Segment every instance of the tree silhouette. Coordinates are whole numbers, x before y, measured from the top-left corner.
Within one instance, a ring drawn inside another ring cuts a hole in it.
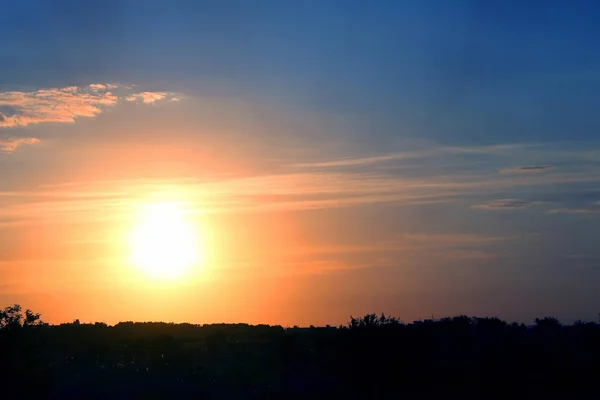
[[[360,318],[351,317],[347,325],[310,328],[239,324],[215,324],[201,325],[152,322],[148,323],[123,322],[113,326],[102,323],[72,323],[45,325],[38,314],[14,304],[0,311],[0,384],[5,389],[1,398],[18,398],[16,388],[27,387],[29,397],[44,398],[304,398],[438,398],[442,397],[489,398],[491,393],[498,397],[514,398],[529,397],[595,398],[597,378],[600,374],[600,325],[594,322],[578,322],[573,325],[562,325],[555,318],[540,318],[532,328],[520,323],[507,323],[495,317],[488,318],[461,316],[402,323],[400,319],[382,314],[368,314]]]
[[[0,329],[12,329],[24,327],[46,325],[41,319],[41,315],[28,309],[23,314],[21,305],[16,304],[14,305],[5,307],[4,309],[0,311]]]
[[[0,329],[8,329],[22,326],[21,325],[22,316],[21,306],[17,304],[5,307],[4,310],[0,311]]]

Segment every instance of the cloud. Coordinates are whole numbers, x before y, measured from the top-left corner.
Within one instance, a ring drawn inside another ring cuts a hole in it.
[[[521,238],[520,236],[490,236],[474,234],[406,234],[401,236],[400,240],[404,242],[421,243],[434,243],[439,246],[444,245],[478,245],[488,243],[496,243],[517,240]]]
[[[341,159],[304,163],[297,163],[293,167],[304,168],[322,168],[349,167],[366,165],[383,163],[383,162],[425,158],[430,157],[449,155],[481,155],[504,154],[514,150],[535,147],[535,145],[505,144],[507,145],[501,145],[479,146],[469,147],[449,146],[418,150],[410,150],[402,152],[382,155]]]
[[[26,138],[14,138],[0,139],[0,150],[4,152],[11,152],[21,145],[26,144],[30,145],[40,143],[39,139],[31,137]]]
[[[14,91],[0,92],[0,128],[25,127],[32,124],[46,123],[50,122],[59,123],[73,123],[78,117],[94,117],[102,113],[105,108],[115,106],[120,100],[131,101],[141,100],[145,104],[150,104],[165,99],[177,99],[172,92],[150,92],[132,93],[132,87],[124,85],[95,83],[87,86],[78,87],[74,86],[59,88],[41,89],[36,91],[26,92]]]
[[[572,260],[589,260],[593,259],[593,256],[589,254],[581,253],[571,253],[573,254],[569,254],[565,255],[565,258]]]
[[[98,91],[101,90],[111,89],[115,89],[119,87],[119,85],[111,84],[90,84],[89,87],[92,90]]]
[[[74,122],[76,117],[94,117],[102,112],[101,107],[112,106],[117,103],[118,97],[107,91],[92,90],[88,88],[80,89],[76,87],[45,89],[32,92],[8,92],[0,93],[0,105],[4,109],[0,116],[0,127],[20,127],[46,122]]]
[[[165,99],[169,94],[165,92],[140,92],[142,93],[133,94],[129,96],[125,97],[125,100],[130,102],[141,101],[145,104],[151,104],[161,100]],[[179,98],[172,98],[171,101],[179,101]]]
[[[497,253],[490,252],[481,250],[451,250],[444,252],[438,253],[436,254],[446,260],[450,259],[457,260],[477,260],[482,261],[496,259],[501,258],[506,256],[505,254]]]
[[[292,262],[278,264],[278,268],[275,272],[279,275],[318,275],[343,272],[350,270],[368,268],[376,265],[364,264],[352,264],[339,260],[306,260],[308,261]]]
[[[522,239],[522,236],[491,236],[472,234],[447,234],[425,233],[414,234],[410,233],[406,233],[372,243],[366,243],[341,245],[307,246],[295,248],[289,255],[314,255],[364,253],[373,253],[382,252],[389,253],[428,252],[432,250],[445,250],[457,247],[461,248],[465,247],[490,245],[490,246]]]
[[[486,169],[462,163],[459,171],[442,172],[438,167],[429,168],[431,162],[435,162],[435,157],[424,159],[421,168],[393,174],[386,168],[328,169],[318,170],[310,168],[297,169],[299,158],[290,163],[283,161],[275,164],[269,171],[258,170],[238,175],[228,173],[205,176],[201,170],[197,175],[205,178],[193,178],[194,170],[190,168],[190,177],[172,180],[151,179],[73,183],[49,193],[50,189],[44,188],[20,195],[22,208],[16,204],[3,208],[0,203],[0,214],[29,220],[48,219],[71,213],[82,219],[93,218],[91,210],[99,210],[95,214],[101,217],[125,214],[123,198],[138,198],[141,193],[166,193],[173,190],[192,203],[193,213],[239,213],[294,211],[340,208],[377,204],[386,204],[395,206],[435,204],[454,202],[465,202],[474,209],[487,210],[514,210],[525,209],[551,203],[535,200],[534,196],[536,191],[546,198],[557,191],[570,190],[575,183],[592,187],[600,180],[600,170],[594,165],[572,170],[566,169],[550,174],[498,174],[496,166]],[[431,153],[483,154],[498,152],[512,157],[515,146],[468,147],[431,149]],[[511,197],[525,189],[533,200],[521,199]],[[554,213],[579,213],[591,211],[558,210]],[[493,199],[479,205],[473,198]],[[374,157],[366,157],[364,162],[376,162]],[[14,144],[7,144],[4,151],[14,149]],[[64,88],[68,91],[77,91],[77,88]],[[0,198],[8,197],[0,192]],[[22,141],[17,144],[33,143]],[[560,185],[570,185],[563,189]]]
[[[377,156],[357,158],[352,158],[337,160],[319,162],[309,163],[303,163],[295,164],[294,167],[307,168],[317,168],[340,167],[355,166],[373,164],[387,161],[414,158],[418,157],[418,154],[407,153],[405,154],[396,154]]]
[[[498,199],[482,204],[472,206],[471,208],[477,209],[488,210],[513,210],[524,209],[536,206],[547,204],[547,202],[536,201],[532,201],[517,199]]]
[[[67,213],[77,214],[79,218],[114,216],[127,214],[122,198],[139,198],[141,194],[148,195],[176,192],[178,196],[190,202],[191,212],[208,213],[295,211],[352,207],[374,204],[392,204],[396,206],[434,204],[463,201],[472,196],[499,194],[515,190],[515,188],[548,185],[555,189],[558,183],[585,182],[592,183],[598,181],[598,175],[587,173],[562,173],[555,176],[533,177],[527,174],[514,177],[495,173],[438,175],[422,176],[399,176],[375,171],[355,172],[312,171],[308,172],[258,174],[243,176],[224,175],[207,179],[189,177],[169,180],[152,179],[87,182],[73,182],[56,188],[45,188],[17,195],[22,199],[19,206],[14,205],[0,210],[0,215],[18,216],[32,220],[46,219]],[[505,198],[480,204],[472,205],[473,209],[492,210],[519,210],[550,203],[539,201]]]
[[[554,209],[547,211],[552,214],[591,214],[600,213],[600,200],[586,207],[582,208],[574,208]]]
[[[554,210],[549,210],[548,213],[553,214],[581,214],[597,212],[597,211],[585,209],[552,209]]]
[[[501,173],[531,173],[540,172],[552,169],[555,167],[551,165],[534,165],[532,166],[522,166],[504,169],[500,170]]]
[[[269,256],[271,261],[265,264],[276,265],[275,269],[266,269],[269,273],[284,274],[326,274],[358,269],[378,267],[398,267],[402,263],[396,256],[401,253],[403,261],[418,256],[425,255],[433,261],[464,260],[482,261],[507,257],[511,254],[494,247],[519,240],[524,236],[492,236],[473,234],[406,233],[392,236],[387,240],[363,241],[359,243],[315,244],[305,243],[299,246],[293,245],[282,246],[271,250]],[[264,254],[260,260],[237,255],[219,262],[223,264],[253,265],[253,270],[264,269]]]

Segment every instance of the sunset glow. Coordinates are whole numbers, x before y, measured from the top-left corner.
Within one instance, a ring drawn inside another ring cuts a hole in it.
[[[143,207],[138,218],[137,224],[132,231],[130,237],[130,262],[144,274],[156,279],[168,279],[183,278],[190,268],[196,267],[201,258],[199,253],[201,248],[201,242],[196,227],[187,219],[183,210],[175,204],[163,203],[165,204],[155,204]]]
[[[550,5],[512,5],[508,2],[334,1],[108,1],[4,1],[0,19],[3,42],[0,53],[0,307],[16,303],[41,313],[48,322],[178,321],[203,324],[226,322],[298,326],[346,324],[349,315],[384,312],[411,321],[432,316],[481,315],[526,322],[547,314],[568,322],[597,316],[600,299],[600,113],[596,112],[600,81],[600,53],[596,50],[597,12],[570,9],[570,2]]]

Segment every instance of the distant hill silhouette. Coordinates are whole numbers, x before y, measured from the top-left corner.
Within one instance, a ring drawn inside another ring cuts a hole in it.
[[[465,316],[421,321],[406,324],[397,319],[373,314],[351,319],[346,326],[335,327],[285,328],[277,326],[238,324],[217,324],[201,325],[152,322],[146,323],[123,322],[116,325],[72,323],[52,326],[43,323],[38,315],[17,305],[0,310],[0,398],[182,398],[211,399],[269,398],[276,399],[299,398],[357,399],[448,398],[456,399],[521,398],[559,399],[600,398],[600,325],[590,322],[579,322],[567,327],[552,318],[537,319],[534,327],[515,323],[509,324],[496,318],[473,318]]]

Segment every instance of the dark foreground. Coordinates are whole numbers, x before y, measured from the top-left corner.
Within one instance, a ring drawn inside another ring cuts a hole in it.
[[[413,399],[432,398],[472,399],[478,398],[600,399],[600,324],[581,323],[563,327],[554,319],[538,320],[535,327],[506,323],[497,319],[459,317],[408,324],[392,319],[369,316],[350,322],[347,327],[287,328],[275,326],[236,324],[203,325],[154,323],[84,324],[43,325],[33,314],[11,321],[5,310],[0,328],[0,398],[210,398],[271,398],[275,399],[302,398],[352,399],[357,398]]]

